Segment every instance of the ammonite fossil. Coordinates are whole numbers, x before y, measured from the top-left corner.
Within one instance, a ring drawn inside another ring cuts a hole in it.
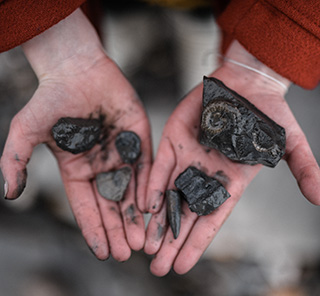
[[[190,210],[196,213],[200,216],[209,214],[216,209],[230,197],[230,195],[228,192],[220,182],[213,178],[208,176],[203,172],[194,167],[190,166],[183,172],[177,177],[174,183],[177,188],[182,194],[185,199],[188,203]]]
[[[166,192],[167,210],[167,214],[170,226],[172,230],[175,240],[178,236],[180,231],[181,219],[181,196],[179,191],[175,190],[167,190]]]
[[[109,200],[116,201],[121,201],[123,198],[131,178],[132,172],[130,167],[126,166],[121,168],[117,170],[106,172],[101,173],[96,176],[96,182],[98,191],[100,195]]]
[[[140,155],[141,143],[140,139],[138,135],[131,131],[124,131],[120,133],[119,133],[116,138],[115,143],[117,150],[120,155],[123,162],[130,164],[132,164],[137,160]]]
[[[54,139],[58,147],[66,151],[76,154],[89,150],[98,142],[100,136],[101,130],[101,124],[100,120],[96,119],[92,119],[74,118],[67,117],[63,118],[60,118],[57,123],[53,126],[51,131]]]
[[[203,102],[203,110],[201,119],[200,138],[200,143],[209,147],[217,149],[232,160],[251,165],[260,163],[270,167],[275,167],[285,153],[285,130],[263,113],[247,100],[232,90],[227,87],[218,79],[204,77]]]

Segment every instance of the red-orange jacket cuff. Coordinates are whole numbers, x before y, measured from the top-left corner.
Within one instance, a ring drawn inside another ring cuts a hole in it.
[[[6,51],[19,45],[38,35],[68,16],[82,4],[86,0],[70,0],[66,1],[60,0],[47,0],[43,1],[27,0],[4,0],[0,2],[0,52]]]
[[[224,34],[224,37],[222,49],[225,51],[227,47],[233,39],[237,39],[247,50],[262,62],[274,70],[294,83],[308,89],[315,88],[320,81],[320,1],[312,1],[307,6],[303,0],[292,0],[290,6],[286,0],[269,1],[259,0],[233,0],[219,18],[218,22]]]

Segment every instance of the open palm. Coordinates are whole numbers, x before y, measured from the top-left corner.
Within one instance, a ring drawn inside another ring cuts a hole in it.
[[[105,56],[87,66],[81,63],[81,67],[75,68],[70,72],[58,68],[48,76],[44,75],[40,80],[39,86],[31,101],[13,118],[1,162],[1,167],[8,186],[7,198],[12,199],[17,198],[21,193],[24,187],[26,179],[26,165],[35,146],[40,143],[46,143],[57,158],[63,182],[73,211],[79,226],[89,246],[99,259],[106,259],[110,252],[116,260],[123,261],[130,257],[131,249],[138,250],[143,247],[145,236],[143,216],[140,211],[144,209],[145,192],[151,161],[151,144],[149,123],[141,103],[131,86],[111,60]],[[117,134],[125,130],[134,131],[141,138],[141,155],[134,165],[131,180],[126,191],[124,200],[118,203],[104,199],[97,191],[94,179],[97,174],[119,168],[124,165],[115,147],[114,141]],[[75,155],[58,148],[51,134],[52,127],[61,117],[88,118],[102,119],[103,135],[101,142],[88,151]]]
[[[154,213],[148,226],[145,253],[156,254],[151,264],[151,271],[156,275],[161,276],[166,274],[173,266],[176,273],[185,273],[191,269],[208,246],[234,207],[247,186],[261,168],[261,165],[250,166],[233,162],[216,150],[209,149],[199,143],[199,127],[202,108],[202,83],[190,93],[178,106],[169,119],[165,127],[158,152],[150,174],[150,179],[147,197],[149,211]],[[283,97],[284,92],[273,86],[243,83],[227,66],[223,66],[211,75],[222,80],[226,85],[245,97],[276,122],[286,128],[287,145],[285,158],[303,193],[312,203],[320,204],[319,188],[320,190],[319,169],[304,135]],[[190,211],[186,203],[182,204],[181,226],[180,233],[176,241],[173,237],[172,231],[166,226],[166,208],[163,202],[163,194],[165,190],[174,188],[174,181],[179,174],[191,165],[196,167],[219,180],[226,188],[231,195],[227,201],[211,214],[199,217]]]

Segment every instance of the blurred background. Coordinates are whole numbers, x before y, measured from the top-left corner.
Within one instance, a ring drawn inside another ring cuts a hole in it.
[[[134,252],[127,263],[117,263],[112,258],[104,262],[98,261],[88,249],[76,225],[69,207],[54,158],[44,145],[40,145],[35,150],[28,167],[28,182],[24,194],[16,201],[0,200],[0,296],[52,296],[151,295],[180,295],[255,296],[262,295],[285,296],[320,295],[320,209],[305,200],[287,166],[283,160],[275,169],[264,168],[249,186],[233,212],[197,265],[186,275],[180,276],[172,272],[162,278],[155,277],[149,271],[149,264],[152,258],[141,252]],[[151,121],[154,147],[156,151],[165,122],[182,97],[218,66],[217,59],[220,41],[220,33],[210,10],[185,11],[142,5],[110,6],[99,11],[99,31],[107,52],[116,62],[140,95]],[[12,117],[22,108],[31,97],[37,86],[37,79],[19,47],[0,55],[0,148],[2,152]],[[319,113],[320,87],[310,91],[292,85],[286,99],[307,136],[316,158],[320,162]],[[3,182],[1,178],[0,190],[3,196]]]

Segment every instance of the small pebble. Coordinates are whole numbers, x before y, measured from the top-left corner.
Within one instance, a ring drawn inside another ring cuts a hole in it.
[[[109,200],[116,201],[121,201],[123,198],[131,178],[132,172],[130,167],[122,167],[120,169],[108,172],[101,173],[96,176],[96,182],[98,191],[100,195]]]
[[[115,142],[116,147],[119,154],[124,163],[132,164],[136,162],[136,161],[140,155],[141,143],[139,136],[133,132],[129,131],[123,131],[117,135]]]

